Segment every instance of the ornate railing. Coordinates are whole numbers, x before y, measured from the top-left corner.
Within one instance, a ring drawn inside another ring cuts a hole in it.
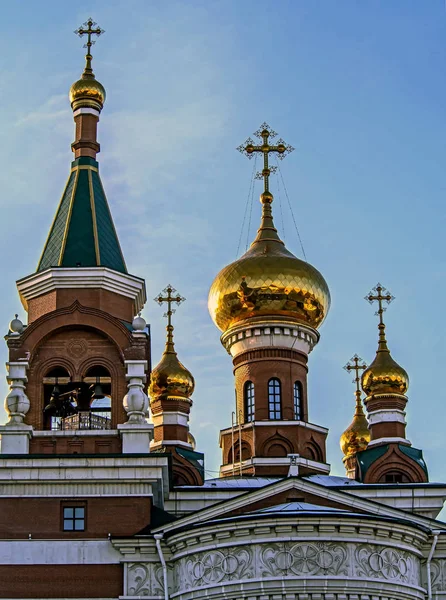
[[[111,419],[107,417],[95,414],[88,411],[85,411],[60,419],[60,430],[107,430],[111,429]]]

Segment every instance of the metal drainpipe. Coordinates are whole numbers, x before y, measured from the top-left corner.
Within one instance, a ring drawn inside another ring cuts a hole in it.
[[[154,534],[156,546],[161,563],[163,572],[164,590],[164,599],[169,600],[168,582],[167,575],[167,567],[161,545],[161,541],[163,537],[163,534]]]
[[[431,548],[428,556],[426,565],[427,575],[427,582],[428,600],[432,600],[432,594],[431,571],[431,563],[433,556],[438,540],[439,534],[442,532],[433,530],[431,532],[433,536],[433,540]]]

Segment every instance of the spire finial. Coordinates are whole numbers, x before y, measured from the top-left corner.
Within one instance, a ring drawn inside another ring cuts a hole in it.
[[[153,301],[157,302],[161,307],[164,302],[168,305],[168,309],[164,316],[167,317],[168,323],[167,328],[167,336],[165,352],[170,353],[174,353],[173,332],[174,328],[172,324],[172,316],[176,311],[171,307],[174,302],[178,305],[185,301],[185,298],[178,294],[176,289],[169,284]]]
[[[269,178],[270,174],[276,172],[277,167],[269,165],[269,153],[277,153],[278,159],[283,160],[287,154],[291,153],[294,149],[291,145],[287,144],[280,138],[276,145],[270,145],[268,141],[275,138],[277,134],[265,121],[253,135],[262,140],[262,145],[254,145],[254,142],[250,137],[236,149],[244,154],[250,159],[257,153],[263,153],[263,170],[255,174],[255,179],[264,179],[264,191],[261,197],[263,203],[263,197],[265,197],[266,202],[270,203],[272,200],[272,195],[269,191]]]
[[[348,372],[355,371],[355,377],[352,381],[356,384],[356,389],[355,393],[356,399],[356,408],[355,415],[364,415],[363,411],[361,398],[360,377],[360,372],[368,368],[362,358],[355,354],[350,360],[343,368]]]
[[[378,351],[389,352],[385,335],[385,325],[383,319],[383,314],[386,310],[386,307],[383,307],[383,302],[387,302],[388,305],[395,299],[384,286],[383,287],[379,282],[365,298],[371,305],[374,301],[378,301],[378,311],[374,314],[379,317],[379,322],[378,326],[379,332],[379,340]]]
[[[93,75],[93,72],[91,64],[92,59],[91,48],[95,43],[95,41],[91,39],[93,34],[99,36],[106,32],[102,29],[93,20],[91,16],[85,23],[73,32],[80,37],[87,35],[87,43],[83,45],[87,50],[86,59],[86,63],[84,71],[84,74]]]

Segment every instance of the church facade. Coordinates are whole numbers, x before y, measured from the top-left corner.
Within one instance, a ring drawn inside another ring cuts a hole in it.
[[[173,307],[184,300],[170,284],[155,299],[167,309],[166,345],[160,361],[152,368],[150,328],[140,314],[147,298],[144,279],[128,272],[99,172],[97,127],[107,94],[92,70],[92,36],[103,32],[90,18],[76,33],[87,38],[86,64],[80,79],[69,90],[75,124],[74,159],[36,271],[16,282],[27,320],[12,319],[5,339],[8,349],[7,378],[10,389],[5,401],[8,422],[0,426],[0,599],[51,599],[252,600],[413,600],[446,598],[446,524],[437,519],[446,498],[446,484],[430,482],[422,451],[413,447],[406,434],[405,408],[408,401],[409,376],[389,353],[383,307],[394,298],[378,283],[366,298],[378,308],[378,344],[376,356],[368,367],[356,354],[345,368],[355,376],[354,418],[341,437],[346,477],[331,476],[326,450],[327,425],[309,422],[308,366],[312,349],[320,340],[319,329],[330,309],[330,293],[322,273],[287,250],[274,225],[269,178],[275,169],[269,164],[271,154],[284,159],[293,149],[265,123],[238,149],[249,158],[259,153],[263,160],[260,228],[247,253],[220,271],[209,289],[209,311],[221,335],[222,345],[233,361],[236,402],[232,418],[220,433],[221,459],[220,478],[205,480],[204,459],[189,428],[195,380],[178,356],[174,340]]]

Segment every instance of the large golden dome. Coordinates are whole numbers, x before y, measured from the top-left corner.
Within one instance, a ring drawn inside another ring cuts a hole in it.
[[[341,436],[340,441],[340,446],[345,458],[346,458],[366,449],[370,440],[370,433],[368,427],[368,423],[363,410],[361,399],[357,398],[355,414],[351,423]]]
[[[79,80],[72,84],[70,89],[69,98],[73,109],[84,107],[102,108],[105,101],[106,95],[105,89],[101,83],[97,81],[94,75],[84,72]]]
[[[180,362],[174,349],[172,333],[173,328],[170,324],[168,327],[168,337],[165,350],[159,363],[152,371],[150,380],[149,393],[152,402],[161,398],[178,398],[188,400],[193,393],[195,385],[194,378],[188,369]]]
[[[320,272],[308,263],[295,257],[284,245],[280,239],[272,219],[271,209],[272,195],[265,191],[260,198],[263,208],[262,222],[256,238],[249,249],[241,258],[222,269],[213,282],[209,294],[208,305],[211,316],[217,326],[224,331],[243,320],[253,317],[285,317],[318,329],[326,316],[330,306],[330,294],[327,284]]]
[[[390,355],[390,351],[387,349],[378,349],[374,360],[369,367],[363,374],[361,384],[364,391],[367,395],[377,394],[396,393],[405,395],[409,386],[409,377],[407,373]]]

